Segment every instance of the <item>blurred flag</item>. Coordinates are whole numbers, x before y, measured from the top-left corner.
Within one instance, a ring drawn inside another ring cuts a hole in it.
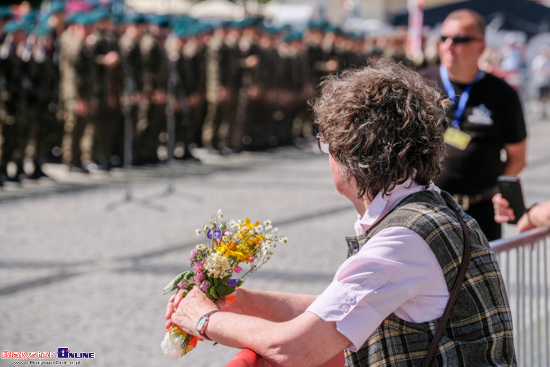
[[[420,63],[423,59],[422,42],[423,15],[424,5],[424,0],[408,0],[409,22],[407,44],[407,56],[416,63]]]

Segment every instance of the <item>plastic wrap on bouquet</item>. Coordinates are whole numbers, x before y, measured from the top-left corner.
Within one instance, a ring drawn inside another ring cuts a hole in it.
[[[168,329],[162,342],[161,343],[161,348],[165,356],[170,359],[177,359],[181,357],[193,349],[194,349],[199,339],[198,337],[187,334],[177,326],[173,326],[169,329]]]

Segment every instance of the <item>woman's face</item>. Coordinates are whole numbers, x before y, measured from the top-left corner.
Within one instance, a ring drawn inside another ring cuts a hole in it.
[[[341,171],[341,165],[329,154],[329,163],[335,187],[340,194],[344,196],[353,203],[356,208],[359,204],[362,208],[363,199],[358,197],[358,190],[356,186],[354,181],[348,182],[344,176]],[[361,211],[360,215],[364,214]]]

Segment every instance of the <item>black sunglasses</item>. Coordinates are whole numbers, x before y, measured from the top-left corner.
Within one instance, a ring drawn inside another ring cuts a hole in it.
[[[447,36],[441,35],[440,40],[444,43],[447,39],[451,39],[453,44],[457,45],[462,44],[466,44],[472,41],[477,39],[476,37],[462,36]]]

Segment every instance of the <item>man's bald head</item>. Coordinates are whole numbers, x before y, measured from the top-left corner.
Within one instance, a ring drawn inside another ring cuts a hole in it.
[[[466,9],[461,9],[452,12],[445,18],[444,23],[450,21],[459,21],[464,24],[469,23],[474,28],[476,33],[484,38],[485,34],[486,23],[483,17],[478,13],[472,10]]]

